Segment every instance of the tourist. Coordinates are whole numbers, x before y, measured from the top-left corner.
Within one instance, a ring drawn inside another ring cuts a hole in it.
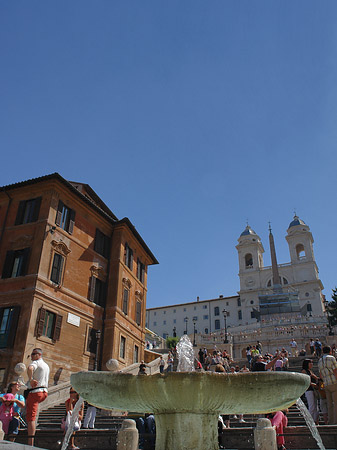
[[[160,356],[159,367],[161,375],[162,374],[164,373],[165,362],[162,356]]]
[[[13,394],[15,398],[13,405],[14,411],[13,417],[9,423],[9,427],[8,434],[12,436],[9,437],[10,442],[15,440],[15,435],[18,435],[20,422],[19,420],[21,409],[25,407],[25,400],[23,395],[18,394],[21,388],[21,384],[15,380],[8,385],[7,393]],[[5,394],[0,394],[0,401],[2,401]]]
[[[260,341],[257,341],[256,348],[259,352],[261,355],[262,353],[262,345]]]
[[[169,372],[173,371],[173,366],[174,360],[171,352],[169,352],[167,360],[167,372]]]
[[[306,356],[306,352],[304,348],[303,347],[299,353],[299,356],[303,356],[301,357]]]
[[[278,353],[277,353],[273,359],[268,362],[267,362],[263,360],[268,358],[265,357],[264,359],[263,356],[262,355],[258,355],[253,363],[252,368],[252,372],[269,371],[268,370],[272,369],[277,360],[279,356]]]
[[[9,426],[14,416],[14,409],[13,405],[14,403],[15,397],[13,394],[7,393],[2,398],[2,403],[0,407],[0,420],[2,423],[2,427],[5,434],[9,434]]]
[[[305,396],[307,400],[309,413],[310,413],[316,425],[318,425],[319,420],[318,401],[318,385],[319,379],[312,371],[313,363],[312,359],[304,359],[302,365],[302,373],[306,374],[310,376],[310,384],[306,392],[305,391]]]
[[[27,367],[28,383],[28,395],[26,401],[26,417],[28,432],[28,445],[34,445],[34,438],[36,430],[36,425],[35,421],[37,416],[39,404],[47,398],[48,394],[49,368],[48,364],[42,359],[42,350],[39,348],[34,348],[31,354],[32,363]]]
[[[288,371],[289,369],[289,365],[288,352],[284,349],[282,349],[281,352],[281,354],[283,358],[283,363],[282,370],[284,371]]]
[[[318,362],[318,368],[320,372],[320,376],[324,383],[326,395],[328,411],[328,419],[330,425],[337,424],[337,363],[336,359],[332,355],[332,351],[330,346],[324,346],[323,349],[323,355]]]
[[[250,372],[249,367],[248,369],[246,365],[243,365],[243,366],[240,371],[241,373],[245,373]]]
[[[72,388],[70,388],[70,398],[66,400],[65,404],[66,408],[66,414],[64,427],[65,434],[70,424],[73,411],[76,404],[79,399],[79,394]],[[76,450],[80,448],[75,445],[74,441],[75,439],[75,434],[81,427],[81,422],[83,418],[84,408],[83,402],[79,411],[78,416],[74,424],[73,432],[70,438],[68,450]]]
[[[251,346],[248,346],[246,349],[246,355],[248,363],[249,367],[251,362],[252,357],[251,352]]]
[[[284,429],[285,429],[288,423],[288,420],[286,415],[287,411],[281,412],[283,411],[277,411],[279,412],[272,413],[267,415],[267,416],[271,421],[272,426],[274,426],[276,431],[276,435],[277,443],[278,450],[286,450],[285,445]]]
[[[297,343],[294,339],[293,337],[290,343],[291,353],[292,358],[297,356]]]
[[[280,354],[274,365],[275,372],[276,371],[282,371],[283,369],[283,358],[281,354]]]
[[[318,338],[317,337],[314,344],[315,346],[315,352],[317,357],[320,358],[322,353],[322,344]]]
[[[93,429],[94,429],[95,420],[96,416],[97,408],[94,406],[88,403],[87,406],[85,417],[83,423],[83,428],[88,429],[86,428]]]
[[[311,355],[314,355],[315,351],[315,343],[312,337],[310,340],[309,347],[310,345],[310,351]]]
[[[139,366],[139,370],[138,375],[142,374],[146,374],[146,367],[147,367],[143,360],[142,360]]]

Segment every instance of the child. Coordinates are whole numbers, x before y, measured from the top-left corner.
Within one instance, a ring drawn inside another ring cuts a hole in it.
[[[2,397],[3,399],[2,404],[0,408],[0,421],[2,422],[3,430],[7,435],[8,433],[9,423],[10,423],[13,417],[14,413],[14,409],[13,405],[15,400],[15,396],[12,394],[6,394]]]

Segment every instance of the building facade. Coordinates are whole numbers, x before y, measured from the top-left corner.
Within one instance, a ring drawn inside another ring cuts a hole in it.
[[[264,247],[259,236],[247,225],[246,229],[240,235],[236,248],[238,252],[240,289],[237,295],[206,300],[178,304],[170,306],[146,309],[146,326],[163,337],[172,336],[174,332],[179,336],[185,333],[192,334],[195,328],[197,334],[206,334],[220,332],[226,327],[230,333],[236,333],[246,329],[253,330],[260,329],[268,324],[274,325],[278,323],[294,321],[301,323],[316,321],[317,324],[325,324],[327,320],[324,305],[323,286],[318,273],[318,268],[314,257],[313,244],[313,237],[309,227],[295,215],[288,228],[286,238],[289,247],[290,263],[278,264],[273,236],[270,229],[269,240],[272,265],[265,268],[263,260]]]
[[[41,347],[51,370],[51,382],[68,381],[71,373],[81,370],[104,369],[106,361],[112,358],[118,359],[121,366],[126,366],[144,358],[146,294],[148,266],[158,262],[128,218],[119,220],[87,184],[69,182],[56,173],[0,188],[0,381],[3,386],[13,378],[15,365],[20,362],[27,364],[33,347]]]

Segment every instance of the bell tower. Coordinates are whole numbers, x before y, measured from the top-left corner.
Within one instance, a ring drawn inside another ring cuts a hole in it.
[[[308,225],[295,214],[293,220],[288,227],[286,239],[288,243],[291,261],[291,263],[295,264],[306,261],[314,261],[313,244],[314,240],[312,234]]]
[[[238,240],[237,247],[239,262],[240,291],[245,290],[250,290],[258,287],[259,279],[259,270],[263,268],[263,257],[264,249],[260,238],[251,227],[247,224],[246,228],[241,234]]]

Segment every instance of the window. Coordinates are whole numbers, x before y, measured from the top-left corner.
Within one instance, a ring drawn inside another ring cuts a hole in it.
[[[153,323],[153,326],[156,326],[157,324],[157,322],[155,320]]]
[[[37,221],[38,219],[40,208],[42,197],[21,201],[19,204],[18,210],[15,222],[15,225],[25,224]]]
[[[296,252],[298,260],[304,260],[306,257],[304,246],[303,244],[297,244],[296,247]]]
[[[240,296],[237,300],[237,306],[240,307],[241,305],[241,301]]]
[[[219,330],[220,328],[220,320],[218,319],[216,320],[215,321],[215,330]]]
[[[28,266],[30,248],[24,248],[26,249],[16,250],[15,251],[11,250],[7,252],[3,269],[2,278],[13,278],[26,275]]]
[[[136,304],[136,321],[137,325],[141,325],[141,302],[137,301]]]
[[[106,297],[106,285],[103,281],[93,276],[90,279],[90,291],[89,300],[102,307],[106,306],[105,305]]]
[[[132,270],[133,266],[133,250],[129,247],[128,243],[125,243],[125,248],[124,261],[128,268]]]
[[[139,362],[139,347],[135,345],[134,350],[134,361],[132,362],[137,363]]]
[[[176,319],[175,320],[174,318],[173,323],[176,324]]]
[[[56,215],[56,219],[55,221],[56,225],[68,232],[70,234],[74,233],[73,232],[75,220],[75,211],[71,209],[67,206],[61,201],[59,201],[58,210]]]
[[[123,309],[122,307],[124,314],[128,315],[128,310],[129,294],[129,290],[125,288],[124,287],[123,294]]]
[[[251,318],[255,318],[255,312],[253,309],[250,314],[251,316]]]
[[[96,229],[96,232],[94,246],[94,250],[98,253],[106,258],[110,257],[109,256],[110,250],[110,238],[99,230],[100,229]]]
[[[62,284],[61,283],[63,270],[64,262],[64,257],[58,253],[54,253],[54,255],[52,267],[51,274],[50,278],[52,282],[58,285]]]
[[[208,315],[203,315],[203,320],[207,320],[208,319]]]
[[[163,311],[164,316],[166,313],[166,311]]]
[[[219,316],[220,314],[218,305],[217,307],[214,307],[214,316]]]
[[[121,335],[120,346],[120,357],[124,359],[125,359],[126,345],[126,338],[122,336]]]
[[[184,308],[183,311],[186,312],[186,308]]]
[[[203,305],[203,309],[207,309],[207,305]]]
[[[48,337],[55,341],[59,340],[60,336],[62,321],[62,315],[57,314],[47,310],[41,307],[38,312],[37,320],[36,325],[36,331],[35,333],[37,337],[44,336]]]
[[[154,316],[156,316],[156,310],[154,313]]]
[[[174,308],[173,313],[176,313],[176,309],[175,310]]]
[[[163,325],[166,325],[166,320],[164,320],[163,323]]]
[[[204,330],[205,334],[208,334],[208,328],[205,328]]]
[[[196,310],[196,306],[194,306],[194,310]]]
[[[142,282],[140,283],[144,283],[145,273],[145,263],[144,265],[138,257],[137,262],[137,278]]]
[[[242,320],[242,312],[240,309],[238,312],[238,320]]]
[[[97,330],[92,328],[90,328],[88,334],[87,346],[87,350],[88,352],[96,354],[97,350],[97,342],[98,344],[97,337]]]
[[[252,268],[253,266],[253,258],[252,254],[249,253],[245,255],[245,267],[248,268]]]
[[[0,309],[0,348],[9,348],[13,347],[16,334],[17,327],[20,310],[20,306],[13,306],[9,307],[5,307]]]

